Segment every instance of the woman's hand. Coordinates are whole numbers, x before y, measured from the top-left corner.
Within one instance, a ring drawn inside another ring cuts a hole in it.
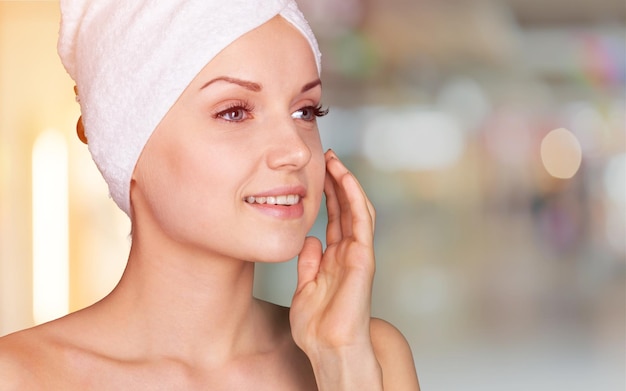
[[[307,238],[298,260],[298,281],[291,308],[290,319],[294,340],[310,359],[320,388],[336,390],[347,389],[369,390],[382,389],[381,372],[373,350],[370,334],[371,293],[375,266],[373,243],[375,210],[356,179],[330,150],[326,155],[327,174],[324,188],[328,213],[328,223],[326,235],[327,248],[324,252],[320,241],[315,238]]]

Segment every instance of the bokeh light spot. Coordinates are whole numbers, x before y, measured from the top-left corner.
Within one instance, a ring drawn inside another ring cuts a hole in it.
[[[582,152],[580,143],[574,134],[565,128],[561,128],[550,131],[544,138],[541,144],[541,157],[544,167],[549,174],[555,178],[566,179],[572,178],[577,172],[580,166],[582,158]]]

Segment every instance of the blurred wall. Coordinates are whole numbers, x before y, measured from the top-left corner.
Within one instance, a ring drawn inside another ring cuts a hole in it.
[[[121,274],[127,256],[129,224],[125,220],[125,215],[108,199],[106,185],[91,160],[86,148],[75,135],[75,124],[80,112],[73,93],[73,83],[63,68],[56,52],[56,42],[59,23],[58,1],[0,1],[0,335],[33,325],[33,212],[33,149],[40,136],[50,130],[61,136],[67,149],[69,198],[68,232],[69,236],[69,310],[76,310],[94,302],[110,291]]]

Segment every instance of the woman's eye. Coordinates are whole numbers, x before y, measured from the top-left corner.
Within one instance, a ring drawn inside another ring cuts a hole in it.
[[[247,113],[245,109],[240,107],[234,107],[223,111],[217,114],[217,117],[224,119],[224,120],[236,122],[242,121],[247,118]]]
[[[312,107],[306,107],[301,109],[300,109],[291,114],[294,119],[301,119],[307,121],[311,121],[315,118]]]
[[[248,119],[252,118],[253,106],[244,100],[240,102],[235,102],[223,110],[218,112],[214,116],[215,118],[224,120],[230,122],[241,122]]]
[[[292,118],[297,119],[301,119],[307,121],[312,121],[319,117],[326,115],[328,113],[328,109],[322,109],[321,105],[316,106],[307,106],[300,109],[292,113]]]

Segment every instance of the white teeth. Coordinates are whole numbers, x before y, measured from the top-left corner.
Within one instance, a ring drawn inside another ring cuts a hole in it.
[[[300,200],[300,195],[289,194],[289,195],[272,196],[264,197],[259,197],[249,196],[244,199],[246,203],[251,203],[277,205],[288,205],[286,206],[298,204]]]

